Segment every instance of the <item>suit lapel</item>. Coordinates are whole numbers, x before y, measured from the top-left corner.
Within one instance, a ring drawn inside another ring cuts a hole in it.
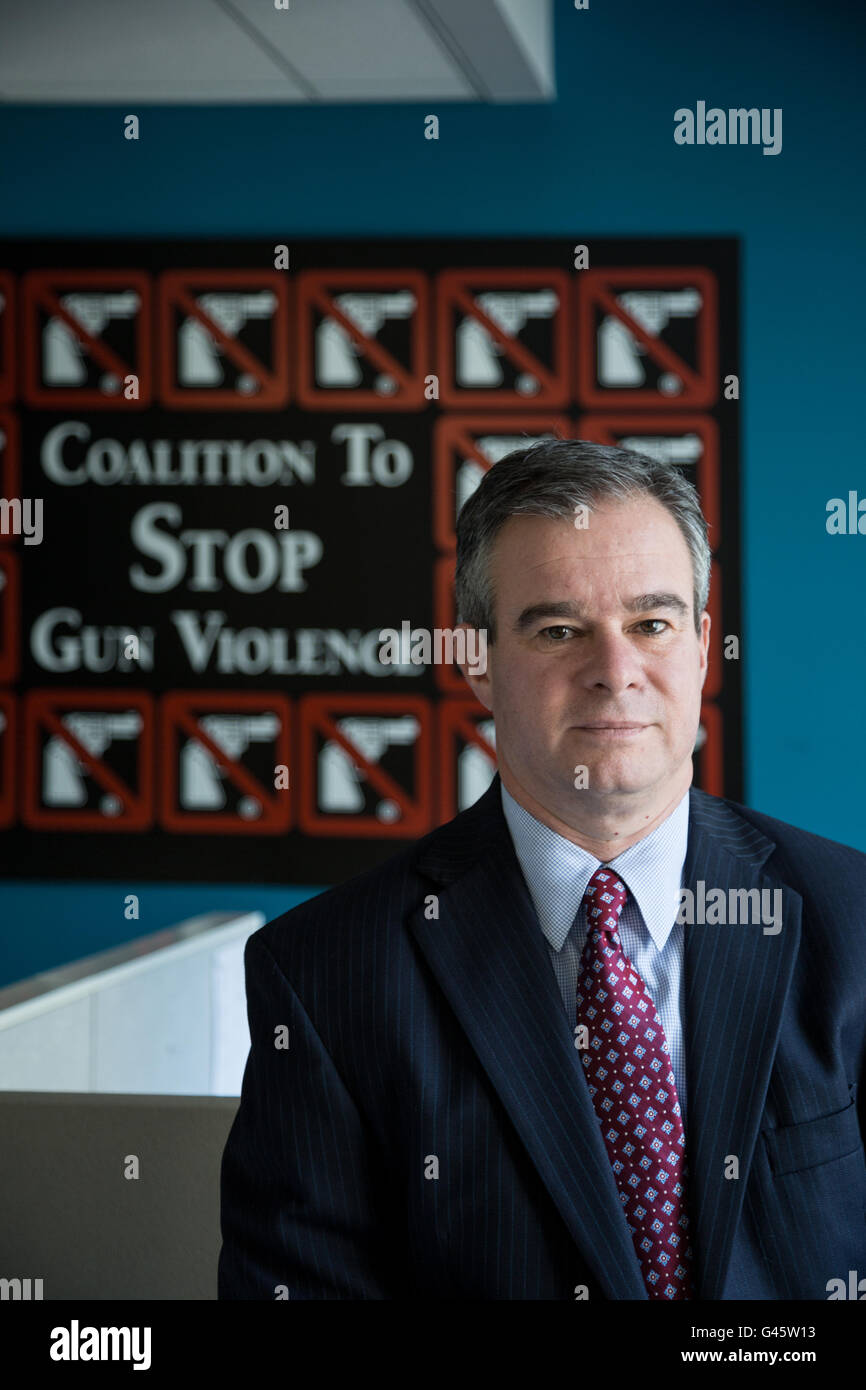
[[[417,868],[438,883],[438,919],[428,920],[422,907],[411,915],[408,924],[501,1100],[586,1263],[609,1299],[645,1299],[647,1294],[622,1209],[611,1168],[542,932],[515,854],[502,809],[498,774],[480,801],[423,843]]]
[[[765,935],[762,925],[685,925],[685,1044],[688,1100],[686,1137],[689,1166],[689,1207],[696,1260],[698,1297],[718,1301],[722,1296],[777,1045],[783,1009],[799,942],[802,898],[761,868],[775,845],[724,801],[691,788],[689,838],[682,884],[697,895],[701,879],[709,890],[720,888],[729,902],[729,889],[782,890],[781,931]],[[725,1177],[725,1165],[731,1155],[739,1161],[739,1177]]]

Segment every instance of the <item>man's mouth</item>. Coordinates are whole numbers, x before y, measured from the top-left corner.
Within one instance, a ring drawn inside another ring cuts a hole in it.
[[[610,738],[634,736],[649,726],[643,724],[628,722],[603,721],[595,723],[576,726],[582,732]]]

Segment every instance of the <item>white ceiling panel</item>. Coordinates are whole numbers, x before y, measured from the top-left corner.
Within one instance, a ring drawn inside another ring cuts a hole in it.
[[[244,31],[214,0],[84,0],[73,3],[64,0],[0,0],[0,96],[7,101],[40,101],[125,102],[139,98],[157,101],[196,101],[214,97],[231,100],[259,89],[272,100],[306,100],[301,90],[287,94],[289,79],[256,39]]]
[[[289,0],[289,9],[276,9],[273,0],[0,0],[0,102],[161,103],[287,102],[292,103],[460,101],[544,101],[553,98],[551,0]]]
[[[279,11],[256,0],[226,0],[295,71],[302,73],[320,101],[368,101],[419,100],[431,97],[468,100],[477,95],[432,25],[406,0],[292,0],[289,11]]]

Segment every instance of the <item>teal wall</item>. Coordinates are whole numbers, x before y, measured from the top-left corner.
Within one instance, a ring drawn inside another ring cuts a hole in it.
[[[556,0],[557,100],[552,105],[503,107],[441,104],[315,107],[142,108],[142,139],[133,145],[119,138],[121,108],[0,108],[0,235],[250,235],[284,229],[285,235],[561,235],[584,241],[595,235],[736,234],[742,245],[743,662],[747,803],[763,811],[866,850],[866,646],[864,640],[866,537],[826,535],[826,500],[866,488],[863,448],[864,226],[862,55],[864,17],[846,0],[816,6],[791,0],[733,0],[725,5],[592,0],[588,12]],[[0,888],[2,983],[216,906],[258,907],[272,917],[315,888],[19,883]],[[770,158],[755,147],[678,147],[673,140],[673,111],[702,99],[709,105],[783,108],[783,150]],[[422,118],[431,108],[441,116],[440,142],[422,140]],[[124,921],[123,895],[141,894],[141,920]]]

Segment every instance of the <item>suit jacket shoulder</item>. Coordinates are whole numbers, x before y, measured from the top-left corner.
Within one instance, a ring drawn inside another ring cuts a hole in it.
[[[501,809],[498,773],[488,789],[477,801],[451,819],[388,857],[385,861],[311,897],[265,925],[252,935],[274,953],[283,949],[288,935],[327,932],[331,939],[342,930],[371,930],[424,903],[425,896],[436,891],[437,882],[457,877],[482,853],[486,843],[507,828]]]
[[[759,833],[773,846],[764,866],[767,873],[778,879],[799,894],[812,912],[835,921],[849,930],[854,926],[866,943],[866,854],[852,846],[824,837],[727,799],[717,798],[693,788],[690,796],[699,803],[705,815],[713,817],[712,803],[725,809],[721,816],[733,815]]]

